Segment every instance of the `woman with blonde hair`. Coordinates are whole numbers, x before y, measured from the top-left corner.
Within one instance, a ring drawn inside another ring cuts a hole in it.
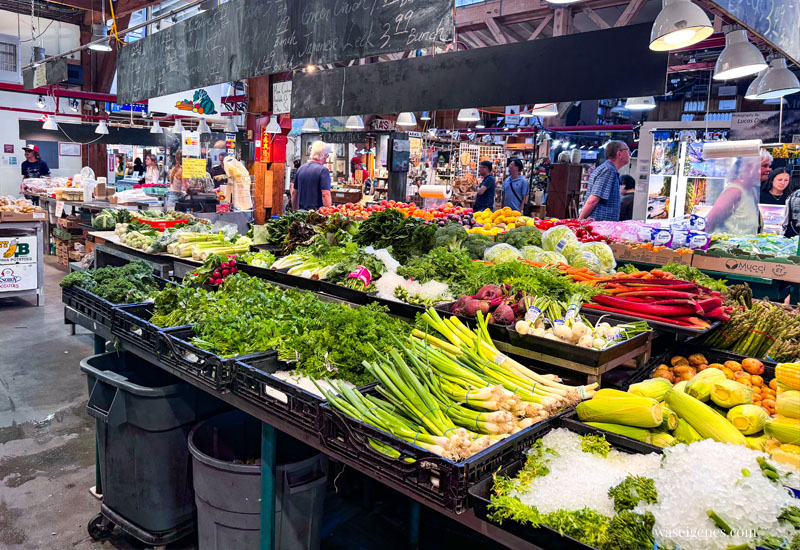
[[[168,176],[169,184],[169,189],[165,199],[165,205],[169,204],[174,205],[186,191],[186,185],[182,175],[182,151],[178,150],[175,154],[175,162]]]

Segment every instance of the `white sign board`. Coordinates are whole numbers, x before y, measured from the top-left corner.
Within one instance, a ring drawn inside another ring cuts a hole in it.
[[[222,85],[214,85],[150,99],[148,103],[149,111],[196,117],[207,117],[216,118],[220,117],[222,90]]]
[[[64,207],[65,206],[63,201],[57,201],[55,211],[55,216],[56,218],[60,218],[63,213]]]
[[[184,131],[182,134],[182,155],[185,157],[200,157],[201,153],[200,138],[200,132]]]
[[[291,109],[292,82],[290,81],[273,83],[273,95],[272,99],[273,103],[273,114],[286,114],[290,113]]]
[[[5,292],[37,289],[37,265],[35,264],[22,264],[0,265],[0,293]]]
[[[37,88],[47,86],[46,71],[46,64],[41,64],[35,68],[34,75],[33,84],[33,88]]]
[[[0,268],[5,265],[18,264],[35,264],[37,260],[37,239],[33,236],[23,236],[21,237],[0,237]]]
[[[512,106],[505,106],[505,118],[504,122],[506,126],[515,127],[520,124],[521,118],[519,115],[520,109],[520,105],[516,105]]]

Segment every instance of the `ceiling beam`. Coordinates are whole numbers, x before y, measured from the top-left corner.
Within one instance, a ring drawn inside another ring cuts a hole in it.
[[[533,40],[537,38],[544,30],[547,26],[553,19],[553,13],[549,14],[543,19],[541,21],[536,28],[528,38],[528,40]]]
[[[572,14],[570,8],[562,7],[560,8],[555,8],[553,28],[554,26],[553,36],[561,36],[569,34],[571,32],[572,24]]]
[[[513,28],[505,25],[502,29],[507,36],[514,42],[524,42],[527,38],[519,32]]]
[[[602,30],[611,28],[610,24],[605,21],[600,15],[589,7],[585,6],[582,10],[582,12]]]
[[[114,13],[118,19],[135,11],[161,3],[164,0],[119,0],[115,6]],[[77,9],[101,13],[103,4],[102,1],[108,2],[108,0],[48,0],[48,3],[57,4]],[[108,3],[106,3],[106,15],[110,18],[111,12]]]
[[[472,31],[461,35],[464,37],[475,46],[480,47],[487,47],[488,45],[478,33],[477,31]]]
[[[622,27],[630,24],[633,19],[637,16],[645,4],[647,0],[631,0],[613,27]]]
[[[493,18],[488,17],[485,22],[489,31],[495,40],[497,44],[506,44],[510,41],[508,39],[497,23]]]
[[[486,28],[486,18],[494,18],[499,25],[508,25],[516,23],[528,22],[542,19],[553,13],[553,5],[541,0],[486,0],[488,1],[456,8],[455,25],[458,32]],[[627,6],[631,0],[588,0],[584,2],[594,10],[618,6]]]

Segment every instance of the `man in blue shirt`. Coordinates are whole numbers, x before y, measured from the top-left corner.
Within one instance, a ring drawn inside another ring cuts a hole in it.
[[[332,202],[330,190],[331,182],[330,172],[325,165],[326,160],[330,152],[330,146],[324,142],[318,141],[312,145],[310,161],[298,169],[291,189],[292,205],[293,210],[315,210],[323,206],[331,206]]]
[[[488,208],[489,210],[494,211],[495,203],[495,190],[496,182],[492,172],[493,167],[491,161],[482,161],[478,168],[478,172],[482,179],[481,183],[478,186],[476,199],[473,207],[475,212],[481,211]]]
[[[598,221],[619,221],[620,205],[621,200],[619,187],[620,183],[619,169],[627,165],[630,160],[630,151],[627,145],[621,141],[609,141],[605,149],[606,161],[595,170],[589,177],[585,203],[578,219],[592,218]]]
[[[26,160],[21,164],[21,172],[24,178],[38,178],[46,176],[50,176],[50,171],[45,161],[41,160],[39,149],[37,145],[26,144],[23,149]]]
[[[529,182],[520,174],[523,168],[523,164],[521,160],[517,158],[513,158],[508,163],[509,176],[505,181],[503,187],[503,206],[522,213],[528,198],[529,188]]]

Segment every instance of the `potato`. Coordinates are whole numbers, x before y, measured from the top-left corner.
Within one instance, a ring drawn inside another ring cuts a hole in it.
[[[739,362],[733,361],[727,361],[724,363],[724,367],[730,368],[733,372],[742,371],[742,366]]]
[[[777,390],[777,378],[772,378],[774,379],[770,380],[768,387],[773,390]]]
[[[776,404],[774,400],[772,399],[763,399],[761,402],[761,406],[770,410],[774,411]]]
[[[734,380],[734,373],[731,369],[724,367],[723,366],[720,370],[725,374],[726,378],[730,380]]]
[[[682,376],[686,373],[691,373],[691,376],[694,376],[697,372],[695,368],[687,364],[682,364],[674,367],[673,371],[676,376]]]
[[[753,375],[759,375],[763,374],[764,370],[764,365],[760,360],[752,358],[742,360],[742,368],[747,372]]]
[[[724,366],[723,364],[717,363],[710,363],[709,366],[711,368],[715,368],[721,370],[723,370]]]
[[[695,373],[692,371],[688,371],[686,372],[685,372],[679,376],[679,381],[688,381],[692,379],[694,377]]]
[[[709,365],[707,364],[699,364],[701,365],[696,365],[696,368],[697,372],[701,372],[709,368]]]
[[[676,366],[684,364],[689,365],[688,361],[685,357],[681,356],[676,356],[671,359],[671,362],[672,366]]]
[[[698,354],[693,354],[689,356],[688,360],[691,365],[696,367],[703,364],[708,364],[707,360],[703,354],[697,353]]]
[[[751,375],[750,380],[754,387],[759,387],[759,388],[764,386],[764,381],[762,377],[758,375]]]
[[[750,381],[750,379],[751,375],[748,373],[744,371],[740,370],[741,371],[735,371],[734,374],[734,380],[738,382],[742,382],[745,380]]]

